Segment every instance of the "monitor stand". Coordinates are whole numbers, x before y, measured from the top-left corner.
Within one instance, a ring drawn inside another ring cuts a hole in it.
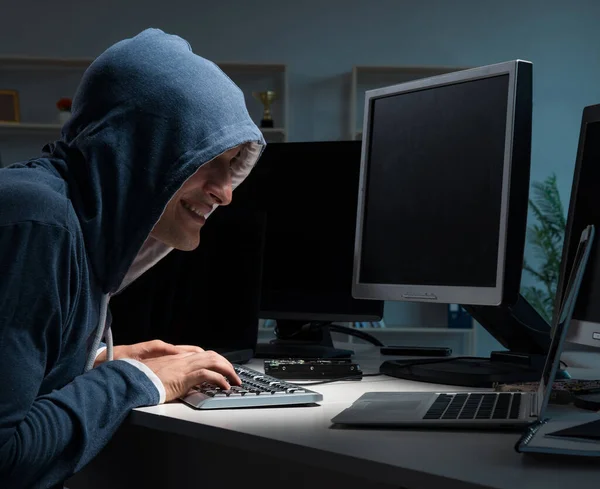
[[[415,360],[394,360],[384,362],[380,368],[381,373],[398,378],[441,384],[470,387],[493,387],[495,383],[504,384],[523,382],[539,382],[551,341],[550,326],[525,299],[520,295],[515,304],[508,306],[464,306],[462,307],[509,351],[492,352],[490,359],[474,358]],[[569,374],[563,370],[558,370],[556,379],[570,378]]]
[[[275,331],[277,338],[268,343],[258,343],[256,349],[255,358],[280,359],[295,358],[310,358],[350,358],[354,352],[352,350],[340,349],[334,347],[329,326],[331,322],[314,321],[310,322],[293,320],[277,320],[277,325]]]

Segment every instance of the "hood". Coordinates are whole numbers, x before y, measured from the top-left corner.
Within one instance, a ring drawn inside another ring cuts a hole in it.
[[[98,57],[86,71],[73,100],[72,117],[63,127],[60,140],[44,147],[46,160],[67,182],[69,195],[80,221],[92,267],[105,293],[114,293],[137,277],[169,252],[169,248],[153,239],[149,234],[172,196],[201,166],[231,148],[243,144],[242,152],[233,169],[233,188],[237,187],[249,173],[265,146],[264,136],[248,115],[243,93],[215,64],[193,53],[187,41],[156,29],[148,29],[134,37],[115,44]]]

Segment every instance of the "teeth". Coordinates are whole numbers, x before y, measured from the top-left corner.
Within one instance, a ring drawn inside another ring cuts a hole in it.
[[[182,201],[182,205],[186,208],[190,210],[196,214],[201,217],[204,217],[204,215],[198,210],[185,202]]]

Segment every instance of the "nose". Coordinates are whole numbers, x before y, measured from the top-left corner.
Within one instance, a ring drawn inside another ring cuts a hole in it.
[[[232,200],[232,187],[231,178],[228,178],[227,181],[221,184],[212,186],[208,192],[212,199],[214,203],[221,206],[225,206],[230,204]]]

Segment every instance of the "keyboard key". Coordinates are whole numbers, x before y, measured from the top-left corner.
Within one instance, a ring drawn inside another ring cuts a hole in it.
[[[462,411],[458,419],[474,419],[478,408],[482,398],[482,395],[475,394],[471,394],[466,402]]]
[[[454,397],[446,394],[439,394],[428,410],[422,419],[440,419],[440,418],[453,398]]]
[[[520,408],[522,396],[521,394],[514,394],[512,400],[512,402],[510,410],[510,416],[509,414],[510,419],[518,419],[519,417]]]
[[[508,413],[512,394],[508,393],[502,393],[498,395],[498,400],[495,406],[494,411],[492,417],[494,419],[505,419],[508,417]]]

